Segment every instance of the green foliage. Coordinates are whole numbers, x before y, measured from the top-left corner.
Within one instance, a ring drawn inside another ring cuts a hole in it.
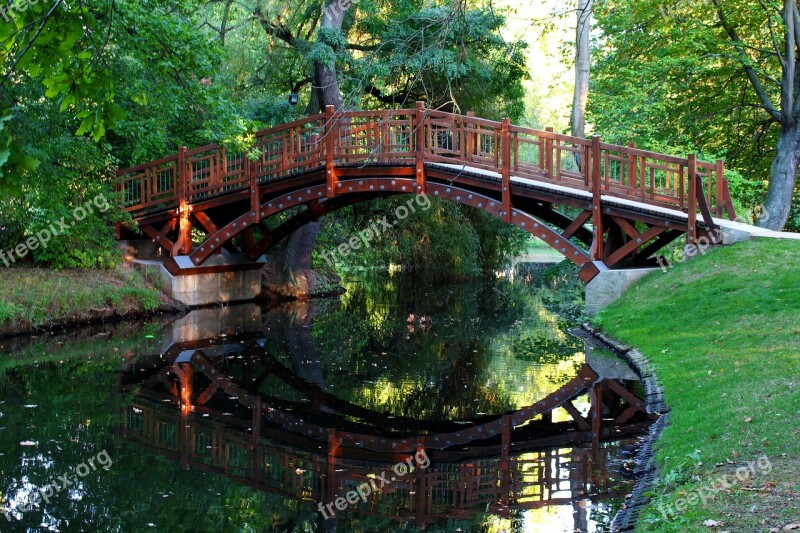
[[[22,307],[19,305],[12,302],[0,301],[0,323],[10,320],[22,312]]]
[[[428,3],[415,0],[390,4],[390,10],[385,2],[364,0],[362,10],[375,16],[361,16],[353,27],[361,44],[368,43],[369,51],[352,57],[353,76],[347,70],[347,77],[360,79],[360,88],[368,88],[372,105],[384,106],[388,103],[406,103],[425,99],[434,107],[442,107],[462,112],[473,111],[486,118],[519,120],[524,114],[522,81],[528,78],[524,42],[506,42],[500,32],[506,22],[501,12],[481,2],[468,7],[444,2]]]
[[[0,24],[0,58],[3,76],[0,80],[0,116],[5,117],[11,122],[24,122],[26,109],[24,103],[14,99],[12,88],[23,82],[40,84],[44,98],[59,102],[59,112],[67,112],[77,122],[76,135],[90,134],[95,141],[99,141],[121,116],[121,111],[114,103],[114,83],[103,53],[103,35],[110,16],[100,18],[96,14],[109,6],[104,2],[90,0],[70,7],[64,1],[28,3],[24,11],[15,10],[9,21]],[[27,144],[18,140],[14,126],[0,130],[0,166],[0,187],[9,192],[20,193],[23,182],[36,168],[38,161],[30,152],[39,143]]]
[[[51,134],[49,146],[38,152],[42,161],[38,169],[21,188],[22,194],[17,197],[7,197],[0,200],[0,248],[7,251],[12,250],[19,244],[32,242],[34,248],[25,259],[57,268],[109,268],[118,263],[120,257],[114,243],[114,222],[128,220],[128,216],[115,209],[116,196],[113,191],[114,167],[115,161],[108,153],[108,149],[89,140],[75,137],[66,132],[38,124],[35,129]]]
[[[328,260],[341,272],[356,268],[385,267],[397,264],[410,271],[425,271],[448,277],[464,278],[495,271],[505,266],[506,262],[521,251],[527,241],[527,234],[482,211],[430,197],[430,208],[426,210],[420,206],[412,196],[404,196],[352,206],[326,217],[314,254],[314,267],[323,269],[329,267]],[[370,227],[378,229],[379,237],[371,241],[369,247],[362,246],[345,255],[333,251]],[[413,204],[416,210],[403,220],[397,216],[398,210]],[[384,230],[378,221],[384,218],[392,226]]]
[[[431,106],[465,111],[473,110],[489,118],[520,118],[524,113],[524,92],[521,82],[528,77],[524,42],[506,42],[500,34],[505,22],[502,10],[484,1],[467,4],[444,2],[360,0],[346,12],[342,30],[320,27],[320,2],[304,0],[288,5],[245,0],[234,4],[210,3],[202,13],[208,25],[217,28],[227,54],[221,77],[237,94],[248,110],[249,117],[272,123],[282,121],[291,110],[285,106],[286,94],[299,92],[307,113],[318,110],[311,94],[311,74],[315,61],[337,64],[338,81],[348,108],[380,108],[410,106],[416,100],[427,100]]]
[[[717,9],[708,3],[684,2],[600,0],[595,6],[597,38],[594,45],[589,119],[606,140],[618,143],[636,142],[638,147],[678,154],[700,152],[725,158],[727,167],[740,173],[731,180],[731,190],[746,219],[750,219],[763,203],[772,160],[775,154],[780,125],[766,110],[742,67],[742,57],[729,36],[719,23]],[[764,9],[752,9],[752,3],[736,0],[720,3],[728,21],[748,43],[749,63],[765,83],[765,95],[775,102],[780,102],[781,63],[774,51],[773,38],[782,38],[781,2],[763,2]]]

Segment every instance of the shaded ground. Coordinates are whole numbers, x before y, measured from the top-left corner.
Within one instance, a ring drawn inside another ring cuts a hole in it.
[[[795,270],[800,261],[800,245],[796,242],[764,239],[713,251],[688,263],[679,264],[665,273],[655,272],[631,289],[620,301],[600,314],[595,321],[604,331],[630,345],[636,346],[652,361],[666,391],[666,400],[672,411],[669,424],[656,447],[661,473],[652,494],[654,500],[637,525],[640,531],[768,531],[800,524],[800,349],[800,278]],[[755,466],[745,480],[720,488],[720,475],[733,475],[752,462]]]

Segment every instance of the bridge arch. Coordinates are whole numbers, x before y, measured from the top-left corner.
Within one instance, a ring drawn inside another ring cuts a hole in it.
[[[335,202],[334,209],[317,208],[301,219],[310,222],[336,209],[390,195],[405,194],[417,194],[419,188],[414,180],[390,177],[382,177],[346,181],[341,183],[341,192],[331,200],[326,197],[326,186],[322,184],[299,188],[270,199],[262,204],[259,212],[249,211],[207,237],[205,241],[190,253],[190,259],[194,265],[199,266],[231,240],[256,225],[259,221],[299,206],[322,206],[329,202]],[[542,240],[577,266],[581,271],[581,276],[593,277],[598,270],[591,260],[587,252],[537,217],[520,209],[512,208],[510,215],[510,223]],[[427,182],[425,194],[431,197],[438,198],[479,209],[501,219],[506,217],[501,200],[465,188],[443,183]],[[268,238],[269,247],[280,241]],[[295,230],[303,224],[293,223]]]

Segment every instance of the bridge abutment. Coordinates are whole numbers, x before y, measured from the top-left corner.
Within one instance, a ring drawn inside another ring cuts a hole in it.
[[[133,262],[136,267],[158,280],[161,290],[170,297],[190,307],[200,307],[223,303],[253,302],[261,291],[261,271],[267,260],[250,261],[243,255],[235,254],[218,254],[208,259],[201,267],[194,267],[189,256],[179,256],[165,259],[138,259]]]
[[[619,299],[624,292],[638,280],[651,273],[661,270],[660,268],[638,268],[614,270],[610,270],[600,261],[593,262],[600,272],[592,280],[587,283],[585,290],[585,312],[588,316],[592,316],[602,309]]]

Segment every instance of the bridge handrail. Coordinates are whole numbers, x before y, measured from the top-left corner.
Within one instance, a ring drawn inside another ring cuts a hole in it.
[[[177,154],[117,171],[126,209],[139,214],[167,209],[250,188],[295,173],[313,170],[329,165],[400,162],[421,165],[438,162],[460,164],[500,174],[506,190],[505,205],[510,212],[511,176],[561,184],[592,193],[598,203],[603,194],[679,210],[689,214],[689,225],[696,234],[696,219],[698,210],[709,227],[713,226],[711,215],[722,217],[725,211],[736,220],[722,160],[711,163],[697,161],[696,156],[680,157],[639,149],[633,144],[626,146],[605,143],[598,137],[587,139],[556,133],[550,128],[543,131],[477,117],[428,109],[419,103],[416,109],[336,112],[331,108],[321,113],[259,131],[254,134],[257,157],[254,162],[245,154],[229,154],[225,147],[213,144],[189,150],[183,147]]]

